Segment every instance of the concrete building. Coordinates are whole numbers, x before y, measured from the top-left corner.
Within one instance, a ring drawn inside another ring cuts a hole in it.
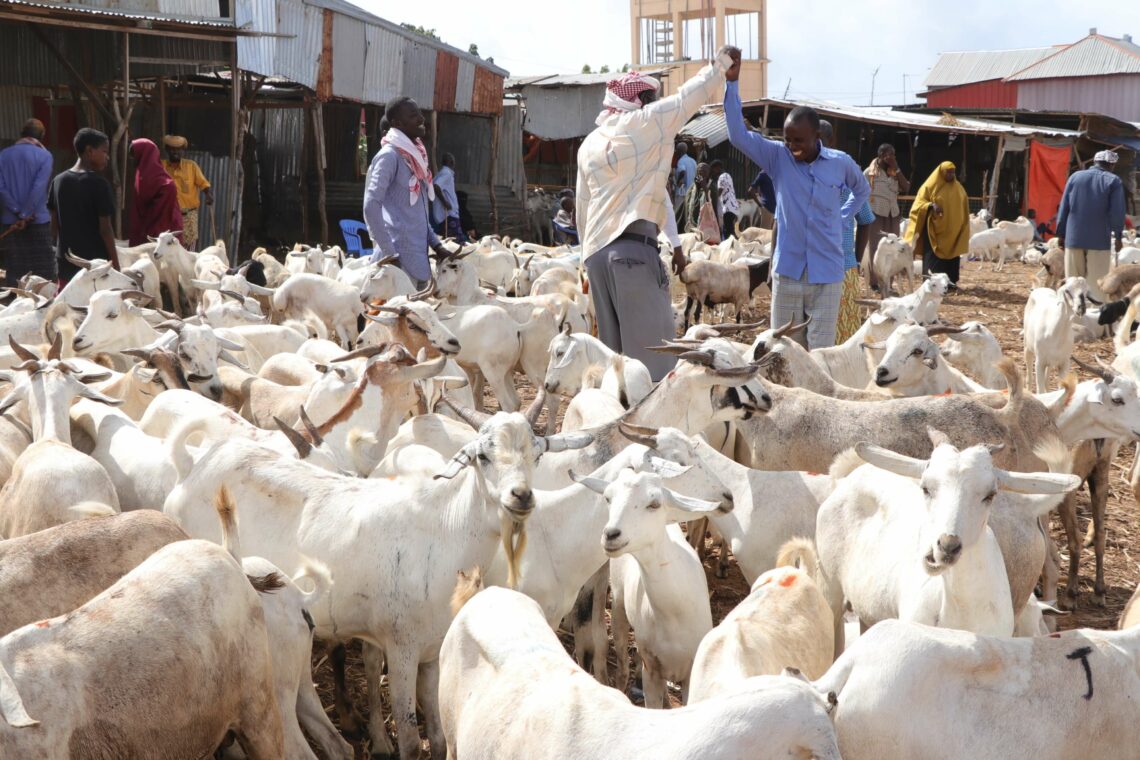
[[[676,67],[665,84],[663,95],[670,95],[685,81],[694,75],[724,45],[734,45],[742,50],[741,97],[745,100],[757,100],[767,96],[767,23],[766,0],[631,0],[631,64],[633,68],[656,67],[671,65]]]

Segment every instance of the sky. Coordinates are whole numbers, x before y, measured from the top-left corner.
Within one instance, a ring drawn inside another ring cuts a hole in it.
[[[1101,34],[1118,37],[1129,32],[1140,44],[1140,3],[1136,0],[957,0],[953,2],[881,0],[769,0],[768,40],[769,72],[768,92],[772,96],[822,100],[863,106],[870,102],[873,71],[876,106],[916,101],[914,95],[940,52],[1033,47],[1075,42],[1095,26]],[[377,0],[351,0],[375,14],[396,23],[405,22],[435,30],[442,40],[465,51],[474,42],[483,57],[490,56],[513,76],[554,73],[578,73],[587,62],[595,71],[604,63],[616,70],[630,59],[630,7],[624,0],[574,0],[565,3],[548,0],[436,0],[399,4]],[[699,8],[700,0],[686,0],[689,6]]]

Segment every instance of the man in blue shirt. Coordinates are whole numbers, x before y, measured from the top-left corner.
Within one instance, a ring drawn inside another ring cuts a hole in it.
[[[408,97],[396,97],[386,105],[384,121],[389,128],[382,140],[382,147],[372,160],[368,173],[362,213],[375,246],[372,261],[394,255],[398,257],[398,264],[421,289],[432,277],[427,251],[429,247],[441,255],[448,253],[430,226],[430,204],[436,194],[422,139],[426,134],[425,119],[416,102]]]
[[[0,153],[0,233],[8,233],[0,242],[0,248],[6,273],[4,284],[9,287],[16,286],[21,278],[30,273],[54,282],[57,272],[47,203],[53,163],[51,154],[40,142],[44,135],[44,124],[35,118],[26,122],[16,143]]]
[[[441,169],[435,177],[436,200],[433,209],[433,216],[436,221],[435,228],[436,232],[444,237],[450,237],[460,243],[468,243],[467,239],[462,229],[458,201],[455,189],[456,176],[455,171],[455,156],[450,153],[444,153],[441,160]]]
[[[821,145],[818,114],[812,109],[800,106],[792,110],[784,124],[785,143],[781,144],[749,130],[744,121],[737,83],[740,69],[740,50],[732,49],[733,66],[726,72],[724,107],[730,142],[770,175],[776,187],[778,237],[774,254],[771,324],[776,325],[813,318],[806,335],[809,348],[833,346],[843,281],[845,276],[842,225],[848,224],[870,195],[869,185],[858,166],[847,154]],[[852,191],[845,203],[840,196],[844,186]]]
[[[1118,155],[1108,150],[1095,153],[1093,167],[1076,172],[1069,177],[1063,193],[1057,218],[1056,235],[1065,250],[1066,277],[1077,276],[1085,277],[1094,298],[1103,301],[1106,296],[1096,283],[1108,273],[1111,263],[1112,234],[1116,237],[1116,251],[1121,250],[1125,210],[1124,188],[1121,179],[1111,171]]]
[[[674,207],[678,207],[684,200],[696,177],[697,162],[688,153],[688,145],[682,141],[677,141],[675,147],[676,165],[674,171]]]

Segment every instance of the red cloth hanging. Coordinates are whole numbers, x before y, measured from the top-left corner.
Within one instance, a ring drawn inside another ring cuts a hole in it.
[[[1070,158],[1070,146],[1052,147],[1033,140],[1030,144],[1030,159],[1027,198],[1027,207],[1035,210],[1037,223],[1046,223],[1051,230],[1056,228],[1056,216],[1069,172]]]

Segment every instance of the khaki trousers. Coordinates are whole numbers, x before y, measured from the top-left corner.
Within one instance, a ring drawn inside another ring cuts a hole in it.
[[[1077,248],[1065,248],[1065,277],[1083,277],[1087,280],[1092,297],[1103,302],[1107,299],[1097,282],[1108,274],[1111,264],[1111,254],[1109,250],[1096,250]]]

